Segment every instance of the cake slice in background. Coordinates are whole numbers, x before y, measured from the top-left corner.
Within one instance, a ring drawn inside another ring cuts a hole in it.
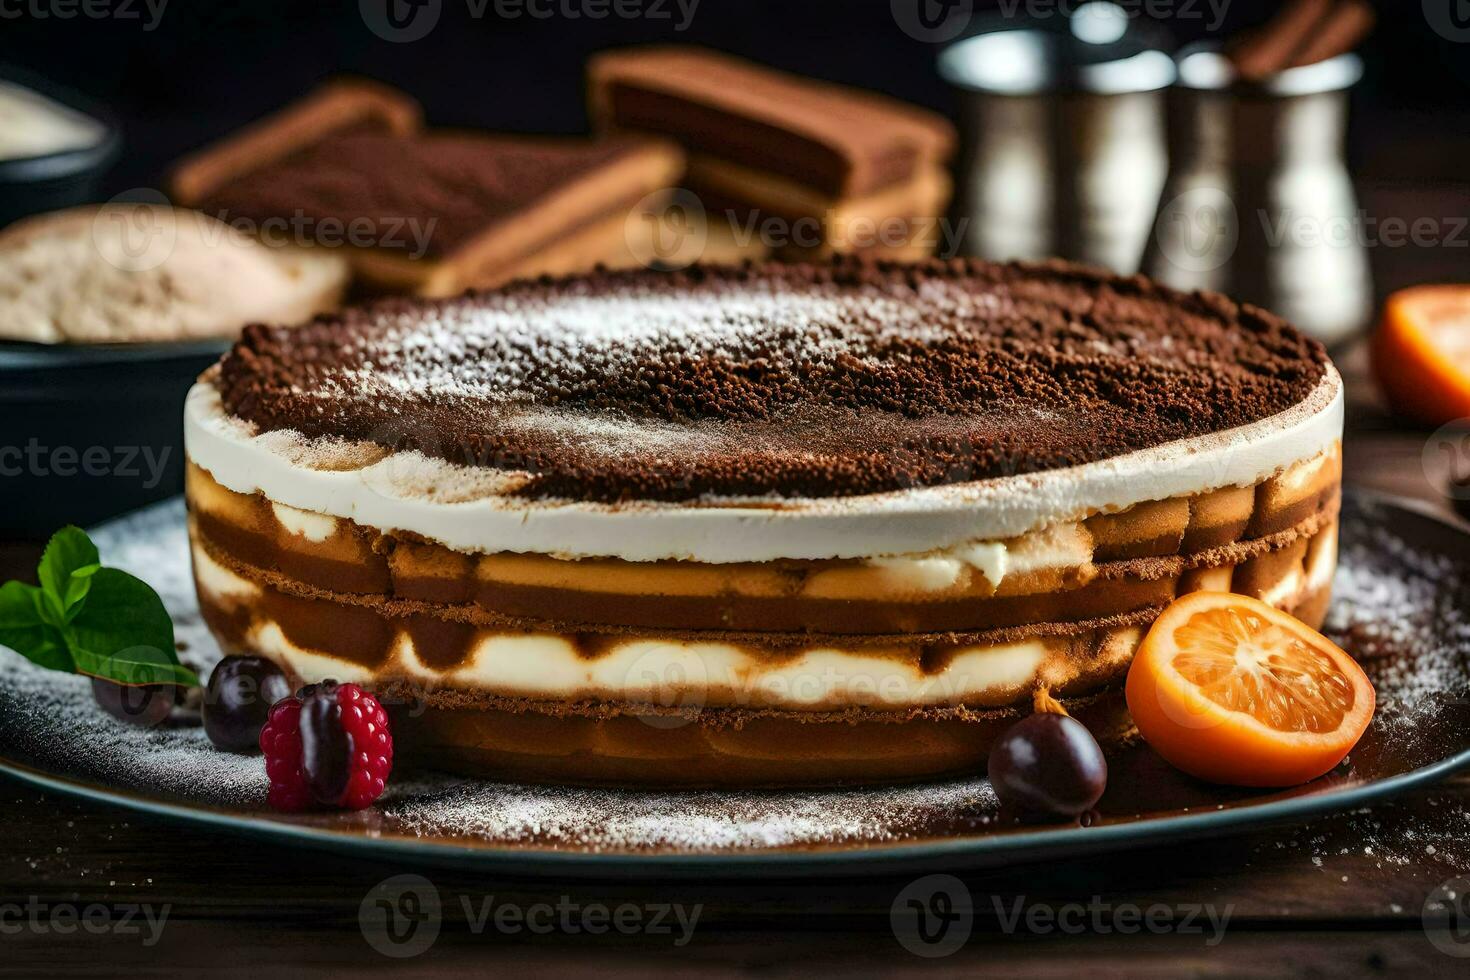
[[[178,198],[238,227],[251,229],[265,238],[281,235],[345,249],[361,285],[369,290],[444,295],[527,276],[585,271],[596,265],[622,266],[640,264],[628,237],[644,224],[629,217],[639,208],[658,207],[683,168],[682,154],[669,143],[635,138],[595,141],[422,129],[412,100],[382,88],[351,83],[330,85],[269,118],[197,153],[177,166],[172,186]]]
[[[913,258],[934,250],[933,226],[949,201],[951,182],[945,166],[956,142],[952,126],[938,115],[872,93],[794,76],[718,53],[687,47],[644,47],[605,52],[593,58],[588,69],[590,110],[598,131],[644,132],[676,139],[690,153],[686,184],[705,198],[707,209],[727,213],[737,226],[772,215],[788,226],[776,250],[786,258],[856,252]]]

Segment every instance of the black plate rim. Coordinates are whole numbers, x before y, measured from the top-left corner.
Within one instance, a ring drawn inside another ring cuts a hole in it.
[[[58,371],[74,368],[133,364],[182,359],[219,358],[234,344],[234,337],[174,341],[98,344],[46,344],[17,341],[0,341],[0,374],[10,371]]]
[[[1094,827],[1054,827],[1014,833],[820,849],[716,854],[561,851],[546,849],[421,841],[400,837],[380,837],[291,823],[284,819],[162,801],[46,773],[0,756],[0,773],[48,790],[244,836],[370,858],[525,874],[639,877],[831,877],[938,870],[975,869],[1022,863],[1039,858],[1076,857],[1172,843],[1289,823],[1361,807],[1438,781],[1470,767],[1469,748],[1425,766],[1383,779],[1286,799]],[[1470,525],[1445,516],[1423,502],[1356,488],[1352,494],[1368,507],[1396,508],[1441,524],[1463,539]]]

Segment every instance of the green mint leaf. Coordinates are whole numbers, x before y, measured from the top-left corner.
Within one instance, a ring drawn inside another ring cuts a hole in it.
[[[90,590],[92,576],[102,568],[99,564],[92,564],[76,570],[71,573],[63,600],[63,604],[68,618],[80,611],[80,605],[85,599]]]
[[[72,572],[86,567],[100,564],[100,556],[97,549],[83,530],[74,526],[66,526],[54,533],[46,546],[38,567],[38,577],[42,587],[60,596],[64,594]]]
[[[43,624],[19,630],[0,629],[0,646],[8,647],[40,666],[49,669],[72,673],[76,668],[67,644],[57,628],[48,624]]]
[[[192,670],[179,664],[171,649],[167,651],[151,646],[136,646],[123,648],[110,654],[100,654],[74,644],[70,650],[80,673],[102,678],[126,685],[159,684],[199,685],[200,680]]]
[[[13,580],[0,587],[0,646],[9,647],[42,667],[70,672],[74,669],[72,658],[59,631],[44,621],[40,609],[41,589]]]
[[[97,548],[81,527],[63,527],[51,536],[41,557],[41,563],[35,571],[46,594],[41,600],[41,612],[52,625],[62,627],[79,611],[91,585],[91,577],[100,567]]]
[[[143,581],[118,569],[102,568],[90,576],[91,585],[85,601],[63,630],[74,657],[80,649],[105,659],[124,649],[151,648],[161,652],[165,662],[177,664],[172,621],[156,592]],[[126,683],[141,683],[123,678],[114,678]],[[78,656],[78,667],[88,672]]]
[[[0,629],[24,628],[39,625],[44,622],[36,603],[37,595],[40,589],[18,581],[10,581],[0,587]]]
[[[180,664],[176,653],[172,620],[156,592],[145,582],[121,570],[102,567],[97,549],[82,530],[69,526],[52,535],[38,567],[39,589],[16,581],[0,587],[0,642],[44,667],[94,676],[129,685],[168,683],[197,686],[200,680],[194,672]]]

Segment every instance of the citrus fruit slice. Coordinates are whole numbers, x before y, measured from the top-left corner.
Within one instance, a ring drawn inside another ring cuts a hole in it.
[[[1177,599],[1160,615],[1144,639],[1131,666],[1126,685],[1127,704],[1142,735],[1163,758],[1186,773],[1213,782],[1245,786],[1288,786],[1308,781],[1334,768],[1357,742],[1372,718],[1375,701],[1373,686],[1357,663],[1329,640],[1296,619],[1257,600],[1231,593],[1195,592]]]
[[[1470,415],[1470,285],[1424,285],[1401,290],[1389,296],[1373,341],[1372,363],[1383,392],[1395,410],[1422,423],[1436,426]]]

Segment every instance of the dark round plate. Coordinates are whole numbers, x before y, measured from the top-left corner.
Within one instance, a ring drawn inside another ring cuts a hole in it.
[[[161,362],[186,361],[199,366],[193,373],[198,373],[227,351],[234,339],[215,339],[185,341],[125,344],[42,344],[0,341],[0,379],[13,372],[32,372],[63,371],[72,368],[114,366],[122,368],[135,368]]]
[[[380,804],[362,813],[285,816],[263,811],[264,775],[260,759],[215,753],[196,724],[145,731],[120,726],[92,706],[84,679],[40,671],[11,653],[0,653],[0,770],[49,789],[241,834],[373,857],[556,875],[663,876],[833,875],[982,867],[1057,858],[1220,835],[1364,806],[1470,766],[1470,533],[1418,506],[1359,493],[1346,497],[1342,522],[1342,554],[1329,633],[1363,662],[1377,689],[1380,708],[1367,734],[1341,767],[1308,785],[1270,792],[1209,786],[1180,775],[1142,745],[1114,756],[1109,788],[1090,825],[1026,825],[1002,815],[987,782],[980,778],[910,786],[796,791],[642,791],[500,784],[425,773],[398,778]],[[175,500],[105,526],[97,535],[105,561],[131,568],[154,584],[175,616],[179,635],[202,662],[217,654],[199,621],[189,580],[182,506]]]

